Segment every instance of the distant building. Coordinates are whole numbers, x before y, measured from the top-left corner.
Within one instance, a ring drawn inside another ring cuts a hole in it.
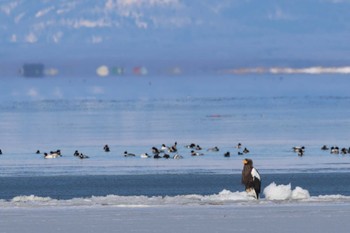
[[[125,72],[123,67],[113,67],[112,70],[112,74],[115,75],[124,75],[124,71]]]
[[[31,64],[24,64],[20,70],[20,74],[25,77],[43,77],[44,75],[44,65],[40,63],[33,63]]]
[[[101,77],[103,77],[108,76],[110,72],[108,67],[105,65],[101,65],[103,66],[99,66],[96,70],[97,75]]]
[[[147,75],[148,73],[148,71],[146,67],[142,66],[140,67],[134,67],[133,70],[133,74],[136,75]]]

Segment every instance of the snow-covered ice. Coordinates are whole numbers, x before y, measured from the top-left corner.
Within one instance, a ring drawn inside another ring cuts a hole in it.
[[[47,232],[55,233],[62,232],[68,233],[73,232],[141,232],[160,233],[167,232],[171,233],[184,232],[192,233],[233,232],[249,232],[253,231],[270,233],[289,232],[293,233],[298,232],[321,233],[335,232],[346,233],[350,226],[348,219],[350,215],[350,203],[344,204],[316,203],[318,204],[301,204],[237,205],[219,206],[215,205],[205,206],[160,206],[145,207],[141,206],[135,207],[79,207],[69,208],[65,207],[23,208],[0,208],[1,217],[0,222],[1,233],[17,233],[24,232],[28,233]]]

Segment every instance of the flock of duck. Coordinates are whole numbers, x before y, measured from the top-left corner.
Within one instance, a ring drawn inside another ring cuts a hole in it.
[[[176,141],[172,146],[167,146],[163,143],[160,148],[152,147],[150,153],[143,153],[138,157],[143,158],[150,158],[159,159],[163,158],[168,159],[181,159],[184,157],[176,152],[178,152],[178,145]],[[340,154],[344,155],[346,154],[350,154],[350,147],[348,148],[343,147],[341,149],[337,146],[328,147],[327,145],[323,145],[321,148],[322,151],[330,151],[330,154]],[[193,143],[183,146],[189,150],[191,156],[203,156],[204,154],[203,152],[204,150],[200,145]],[[57,149],[59,150],[42,153],[45,159],[52,159],[62,157],[61,150]],[[237,155],[244,155],[250,152],[246,147],[243,148],[242,144],[238,143],[234,148],[238,149]],[[305,154],[305,146],[295,146],[291,149],[300,157]],[[77,150],[76,149],[72,156],[82,159],[87,159],[90,157],[87,155],[82,153]],[[216,146],[206,149],[207,152],[218,152],[221,150]],[[137,155],[133,153],[129,153],[128,151],[124,151],[123,156],[126,157],[137,157]],[[103,152],[111,152],[110,147],[106,144],[103,148]],[[225,157],[230,157],[232,152],[228,151],[222,154]],[[40,150],[36,150],[36,154],[41,154]],[[4,154],[0,148],[0,155]]]
[[[152,147],[150,153],[143,153],[138,157],[143,158],[147,158],[162,159],[160,158],[169,159],[181,159],[184,157],[178,153],[178,145],[176,141],[172,146],[167,146],[163,143],[160,148]],[[192,143],[185,146],[185,148],[189,149],[191,156],[203,156],[204,154],[203,152],[204,150],[199,144]],[[43,154],[43,158],[48,159],[53,159],[57,158],[62,157],[61,150],[57,149],[59,150],[41,153],[38,149],[35,154]],[[243,144],[239,143],[234,147],[239,149],[237,155],[243,155],[249,153],[249,149],[245,148],[241,151],[242,145]],[[76,149],[72,156],[82,159],[87,159],[90,157],[87,155],[82,153],[77,150]],[[218,152],[221,150],[217,146],[210,148],[206,149],[207,152]],[[133,153],[129,153],[128,151],[124,151],[123,156],[126,157],[136,157],[137,155]],[[105,144],[102,150],[107,153],[111,151],[109,145]],[[223,154],[224,157],[230,157],[231,155],[230,151],[228,151]],[[2,154],[1,148],[0,150],[0,154]]]
[[[327,145],[323,145],[321,148],[322,151],[330,151],[330,154],[340,154],[344,155],[346,154],[350,154],[350,147],[348,148],[343,147],[342,149],[338,149],[340,148],[337,146],[328,147]],[[298,155],[299,156],[303,156],[305,152],[305,146],[295,146],[294,148],[293,146],[294,153],[295,151]]]
[[[144,153],[139,156],[142,158],[151,158],[158,159],[162,158],[169,159],[169,158],[176,159],[181,159],[184,157],[176,152],[178,152],[178,145],[176,141],[173,146],[167,146],[163,143],[160,148],[154,147],[151,148],[151,154],[147,153]],[[188,149],[190,150],[190,155],[193,156],[202,156],[205,154],[201,151],[205,150],[199,145],[194,143],[192,143],[184,146]],[[207,152],[218,152],[221,150],[217,146],[206,149]],[[137,155],[133,153],[128,153],[130,152],[126,151],[123,153],[124,157],[136,157]],[[242,152],[238,150],[238,155],[241,155],[249,153],[249,150],[245,147]],[[223,154],[224,157],[230,157],[231,153],[228,151]],[[240,149],[242,148],[242,143],[238,143],[235,147],[235,148]]]

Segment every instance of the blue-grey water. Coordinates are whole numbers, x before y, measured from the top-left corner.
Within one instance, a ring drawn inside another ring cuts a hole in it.
[[[91,176],[66,176],[44,177],[0,177],[0,199],[4,199],[9,200],[17,196],[25,196],[34,195],[40,197],[48,197],[61,200],[66,200],[76,198],[87,198],[93,196],[105,196],[109,195],[128,196],[138,196],[142,195],[150,197],[155,196],[171,196],[197,194],[198,195],[211,195],[220,192],[225,189],[234,192],[244,190],[244,186],[240,183],[241,179],[240,175],[236,174],[175,174],[171,175],[167,174],[162,174],[158,175],[129,175],[107,176],[103,175]],[[287,181],[292,185],[292,189],[299,186],[307,189],[311,196],[328,195],[338,194],[346,196],[350,196],[350,183],[349,174],[341,173],[333,173],[331,174],[319,173],[310,174],[300,173],[294,174],[262,174],[262,190],[267,186],[273,182],[280,184],[288,184]]]

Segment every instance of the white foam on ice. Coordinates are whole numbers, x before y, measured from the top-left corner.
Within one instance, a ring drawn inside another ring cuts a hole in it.
[[[277,185],[277,184],[273,182],[265,188],[263,192],[267,200],[299,200],[311,198],[310,197],[309,191],[301,188],[302,187],[297,187],[293,190],[292,191],[291,184],[285,185]]]
[[[276,203],[286,203],[302,201],[303,203],[328,202],[350,202],[350,196],[336,195],[310,196],[309,191],[299,187],[292,189],[290,184],[286,185],[279,185],[272,183],[264,189],[265,199],[264,197],[259,200],[256,200],[245,192],[223,190],[217,194],[207,195],[202,195],[192,194],[188,195],[166,196],[121,196],[117,195],[97,196],[82,198],[75,198],[67,200],[61,200],[48,197],[40,197],[32,195],[26,196],[19,196],[15,197],[10,200],[0,200],[0,207],[48,207],[52,206],[57,207],[87,207],[110,206],[117,207],[140,208],[160,206],[178,206],[215,205],[222,205],[243,204],[254,205],[269,204],[273,201],[279,201]]]

